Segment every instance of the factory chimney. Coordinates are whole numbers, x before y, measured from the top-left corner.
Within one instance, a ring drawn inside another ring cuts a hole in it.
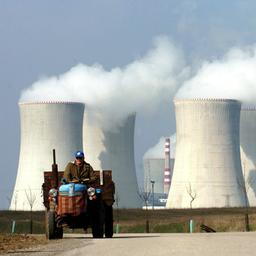
[[[171,180],[170,163],[170,138],[166,138],[165,141],[165,160],[164,177],[164,193],[167,194],[169,193],[170,183],[171,185]]]

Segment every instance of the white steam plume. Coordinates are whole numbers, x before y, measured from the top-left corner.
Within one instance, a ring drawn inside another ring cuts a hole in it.
[[[180,88],[175,96],[177,98],[182,98],[186,99],[195,98],[221,98],[238,99],[246,105],[256,105],[256,45],[250,46],[244,49],[234,48],[230,49],[227,54],[220,59],[211,62],[207,61],[203,62],[201,66],[197,71],[195,75],[185,82]],[[163,157],[163,153],[164,137],[162,137],[156,145],[151,148],[145,153],[144,158],[159,158]]]
[[[158,106],[161,101],[170,101],[180,85],[187,77],[189,70],[185,67],[183,55],[181,51],[171,43],[167,37],[162,36],[155,39],[153,48],[143,57],[129,64],[123,68],[118,67],[108,71],[98,64],[91,66],[80,64],[72,68],[67,72],[61,75],[42,79],[36,82],[29,88],[22,92],[20,101],[77,101],[85,103],[87,109],[94,113],[94,118],[97,117],[97,121],[99,121],[105,125],[118,124],[126,117],[130,114],[136,112],[149,112],[156,111]]]
[[[255,46],[251,46],[244,49],[232,48],[222,59],[211,62],[204,62],[195,76],[185,82],[176,95],[176,98],[222,98],[237,99],[246,104],[256,104],[256,44]]]
[[[167,137],[161,137],[156,145],[155,145],[149,149],[147,151],[144,155],[143,158],[150,159],[164,159],[165,157],[165,138]],[[176,133],[169,137],[170,139],[170,158],[175,158],[176,140]]]

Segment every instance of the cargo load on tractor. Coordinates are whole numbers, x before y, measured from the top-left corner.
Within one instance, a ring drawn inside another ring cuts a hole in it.
[[[64,171],[59,173],[55,158],[55,150],[53,150],[53,160],[52,171],[48,171],[44,172],[43,195],[45,209],[46,227],[46,237],[49,239],[59,239],[63,238],[63,227],[74,229],[78,228],[86,230],[91,227],[93,238],[102,238],[105,237],[110,239],[113,235],[113,208],[115,188],[114,182],[112,180],[112,170],[105,170],[95,171],[97,177],[96,181],[89,185],[84,184],[83,180],[69,183],[63,180]]]

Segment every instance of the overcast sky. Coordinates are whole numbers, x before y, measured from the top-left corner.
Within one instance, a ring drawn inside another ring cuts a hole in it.
[[[146,53],[152,46],[153,39],[160,35],[166,35],[183,51],[187,62],[190,66],[196,68],[202,60],[210,60],[218,58],[227,52],[231,47],[255,44],[256,40],[256,18],[255,14],[256,4],[255,0],[229,0],[223,1],[197,0],[165,0],[90,0],[73,1],[65,0],[46,0],[42,1],[30,0],[0,0],[0,74],[1,96],[0,104],[1,114],[0,138],[1,142],[0,156],[1,158],[0,177],[0,209],[6,209],[8,205],[8,199],[12,194],[18,163],[20,136],[19,110],[17,105],[21,92],[43,76],[57,75],[65,72],[78,63],[89,65],[99,63],[107,70],[117,67],[123,67]],[[147,149],[156,144],[160,137],[170,135],[175,129],[175,121],[171,110],[172,106],[172,98],[169,103],[158,107],[158,112],[146,117],[138,115],[135,137],[137,173],[141,171],[141,160],[144,153]]]

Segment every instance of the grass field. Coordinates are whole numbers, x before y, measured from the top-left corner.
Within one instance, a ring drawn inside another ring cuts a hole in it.
[[[202,232],[199,225],[203,224],[212,228],[218,232],[235,231],[245,231],[245,209],[241,208],[227,208],[223,209],[207,209],[177,210],[179,209],[171,210],[147,210],[149,211],[138,209],[124,209],[114,210],[114,228],[116,229],[118,223],[120,233],[142,233],[146,232],[146,218],[149,222],[149,231],[153,233],[188,232],[189,220],[193,218],[195,225],[194,232]],[[0,233],[11,233],[13,221],[15,220],[15,233],[26,234],[30,233],[30,212],[14,211],[0,211]],[[45,228],[44,223],[44,212],[33,212],[32,219],[33,217],[33,233],[37,234],[44,233]],[[249,210],[250,230],[256,230],[256,208],[250,208]]]

